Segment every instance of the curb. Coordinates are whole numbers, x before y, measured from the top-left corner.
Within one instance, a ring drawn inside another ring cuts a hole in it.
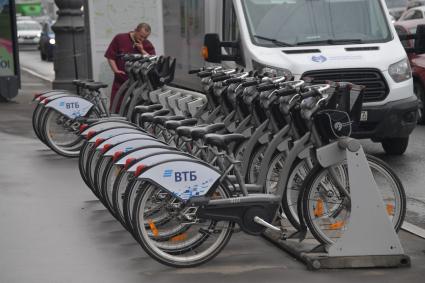
[[[425,239],[425,229],[422,229],[422,228],[410,223],[405,221],[402,226],[402,229],[408,232],[424,239]]]
[[[40,79],[49,83],[52,83],[54,79],[43,75],[35,71],[25,67],[21,66],[20,70],[28,73]]]

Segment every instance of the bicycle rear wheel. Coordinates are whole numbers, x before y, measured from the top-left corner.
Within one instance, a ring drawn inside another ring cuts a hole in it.
[[[303,217],[307,225],[311,232],[318,241],[324,244],[332,244],[342,236],[350,220],[351,204],[349,197],[345,196],[340,192],[329,174],[329,169],[316,165],[306,179],[304,184],[304,188],[301,201]],[[381,195],[388,215],[393,224],[396,231],[400,229],[403,223],[406,211],[406,198],[404,190],[400,180],[389,166],[381,160],[369,155],[367,157],[372,173]],[[341,182],[349,190],[347,166],[346,161],[340,165],[334,167],[338,173]]]
[[[64,115],[50,108],[44,119],[42,129],[43,135],[45,138],[46,144],[54,151],[60,155],[67,157],[79,157],[79,151],[82,146],[84,141],[75,132],[77,131],[64,124],[66,119]]]
[[[173,212],[169,211],[160,210],[155,213],[149,213],[152,207],[157,207],[155,196],[161,193],[162,197],[169,195],[171,200],[173,196],[170,193],[153,185],[150,185],[141,191],[136,200],[133,215],[133,220],[135,232],[143,249],[154,259],[166,265],[174,267],[193,267],[199,265],[208,261],[215,257],[225,246],[230,239],[234,225],[234,222],[222,221],[218,222],[204,219],[199,219],[195,216],[197,207],[188,207],[182,202],[178,205],[173,206]],[[176,236],[166,239],[162,238],[158,241],[156,237],[165,231],[169,231],[175,227],[181,226],[182,224],[187,226],[184,232]],[[157,213],[169,213],[171,220],[160,226],[156,226],[151,220]],[[220,187],[216,192],[222,197],[229,197],[229,194],[225,188]],[[162,207],[166,209],[167,205]]]

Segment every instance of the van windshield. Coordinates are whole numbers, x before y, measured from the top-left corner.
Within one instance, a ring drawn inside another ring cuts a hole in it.
[[[247,0],[242,1],[253,43],[261,46],[324,45],[371,43],[384,42],[388,41],[392,38],[384,11],[379,0]]]

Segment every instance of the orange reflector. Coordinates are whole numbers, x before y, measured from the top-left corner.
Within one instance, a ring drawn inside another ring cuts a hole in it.
[[[171,238],[171,241],[174,242],[180,242],[186,240],[188,237],[187,233],[183,233],[181,234]]]
[[[322,199],[318,199],[316,203],[316,208],[315,206],[314,213],[315,217],[319,217],[323,216],[324,210],[323,201]]]
[[[394,214],[394,212],[395,208],[393,204],[387,204],[386,206],[387,214],[393,216]]]
[[[142,164],[138,166],[135,172],[135,176],[138,177],[146,167],[147,166]]]
[[[123,153],[123,151],[118,151],[116,152],[115,152],[113,156],[113,160],[114,162],[120,158],[120,157]]]
[[[203,60],[207,60],[209,56],[208,49],[206,46],[203,46],[201,52],[201,56],[205,59]]]
[[[158,230],[152,220],[148,220],[149,226],[152,232],[155,237],[158,236],[159,233]]]
[[[97,147],[105,140],[101,138],[97,138],[99,139],[96,139],[95,143],[95,147]]]
[[[338,221],[330,225],[330,229],[333,230],[341,229],[344,225],[344,221]]]
[[[89,131],[87,134],[87,139],[91,139],[96,133],[96,131]]]

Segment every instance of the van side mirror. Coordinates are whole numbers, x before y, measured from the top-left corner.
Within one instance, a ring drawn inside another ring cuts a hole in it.
[[[416,31],[415,39],[414,48],[416,54],[424,54],[425,52],[425,25],[418,25]]]
[[[221,50],[220,41],[218,34],[206,34],[204,38],[204,46],[202,51],[202,55],[204,59],[208,62],[215,63],[220,63],[221,59],[220,58],[222,54]]]
[[[218,34],[214,33],[215,34],[206,34],[204,38],[204,45],[202,51],[202,55],[205,61],[213,63],[221,63],[221,61],[238,61],[240,58],[239,52],[240,50],[239,46],[239,42],[235,41],[236,42],[224,42],[220,41]],[[222,54],[222,47],[227,47],[231,50],[231,54],[225,55]]]

